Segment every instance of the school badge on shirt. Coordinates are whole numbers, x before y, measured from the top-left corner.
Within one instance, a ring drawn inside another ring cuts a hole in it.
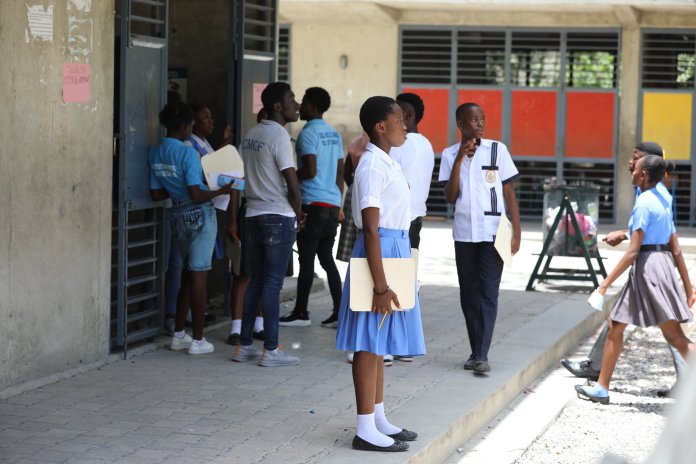
[[[488,170],[486,173],[486,181],[489,183],[495,183],[496,179],[496,171],[492,170]]]

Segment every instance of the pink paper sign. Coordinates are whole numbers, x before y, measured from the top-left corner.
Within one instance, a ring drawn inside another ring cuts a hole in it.
[[[254,114],[258,114],[259,111],[263,108],[263,104],[261,99],[261,95],[263,91],[267,86],[269,84],[263,83],[254,83],[253,86],[252,110]]]
[[[90,99],[90,65],[79,63],[64,63],[63,70],[63,101],[66,103],[87,103]]]

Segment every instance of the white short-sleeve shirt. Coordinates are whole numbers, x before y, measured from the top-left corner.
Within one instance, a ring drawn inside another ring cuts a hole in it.
[[[372,143],[368,143],[366,150],[361,156],[355,174],[352,195],[352,208],[353,220],[359,229],[363,229],[361,211],[369,207],[375,207],[379,209],[379,227],[400,230],[408,230],[410,226],[410,193],[408,184],[399,165],[387,154]]]
[[[456,199],[453,230],[454,240],[464,242],[493,242],[500,220],[500,215],[505,213],[503,185],[518,179],[519,173],[506,146],[502,143],[483,138],[473,157],[464,157],[461,164],[460,175],[460,190]],[[449,181],[453,164],[459,150],[460,142],[443,150],[438,180],[442,183]]]
[[[402,171],[408,182],[411,190],[411,220],[425,216],[427,211],[426,203],[429,193],[434,165],[434,152],[431,144],[426,137],[418,133],[408,133],[405,143],[400,147],[393,147],[390,152],[390,156],[401,166]]]

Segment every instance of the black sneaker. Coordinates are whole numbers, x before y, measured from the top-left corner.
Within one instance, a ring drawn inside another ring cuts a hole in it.
[[[311,321],[309,318],[308,314],[300,315],[292,312],[280,318],[279,319],[279,326],[285,326],[306,327],[311,326]]]
[[[231,333],[228,337],[226,341],[227,344],[230,345],[234,346],[239,345],[240,339],[240,334],[236,333]]]
[[[321,322],[321,326],[327,328],[337,328],[338,322],[338,318],[336,313],[332,313],[329,318]]]

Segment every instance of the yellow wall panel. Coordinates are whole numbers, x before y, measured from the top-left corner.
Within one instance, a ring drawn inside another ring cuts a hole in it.
[[[666,159],[689,160],[691,155],[692,107],[693,100],[692,94],[674,93],[654,93],[644,92],[643,100],[642,141],[654,141],[660,144],[666,152]]]

